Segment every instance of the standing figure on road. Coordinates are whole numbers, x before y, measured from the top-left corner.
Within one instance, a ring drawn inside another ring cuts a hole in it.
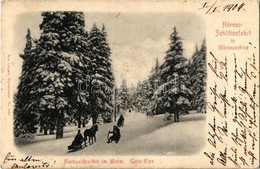
[[[119,118],[117,123],[117,127],[123,127],[124,125],[124,118],[122,114],[121,114]]]

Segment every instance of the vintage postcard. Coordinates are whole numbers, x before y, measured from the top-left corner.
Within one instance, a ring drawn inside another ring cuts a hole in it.
[[[1,168],[23,169],[28,168],[38,169],[47,168],[214,168],[259,168],[259,0],[218,0],[214,1],[202,0],[145,0],[135,1],[113,0],[109,1],[79,0],[43,0],[39,1],[25,0],[3,0],[1,6],[1,136],[0,142],[1,150]]]

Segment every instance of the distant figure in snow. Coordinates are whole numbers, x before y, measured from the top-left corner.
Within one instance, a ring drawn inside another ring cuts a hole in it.
[[[165,118],[163,120],[167,121],[165,120],[171,120],[171,114],[167,112],[165,112]]]
[[[119,118],[117,123],[117,127],[123,127],[124,125],[124,118],[122,114],[121,114]]]
[[[147,119],[148,118],[150,117],[153,118],[154,112],[150,110],[146,112]]]
[[[100,125],[104,123],[103,119],[101,115],[102,114],[98,114],[98,117],[96,121],[98,125],[99,123]]]
[[[110,142],[115,141],[115,143],[118,143],[121,137],[120,130],[118,127],[114,125],[113,127],[113,131],[109,131],[107,137],[108,140],[107,143],[112,143]],[[110,136],[110,133],[112,133],[112,136]]]
[[[92,113],[94,114],[91,114],[92,121],[92,125],[95,125],[97,123],[98,115],[96,113]]]
[[[84,139],[81,133],[80,134],[80,130],[78,130],[78,132],[73,141],[71,145],[69,146],[68,147],[69,150],[72,149],[82,148],[81,145],[84,140]]]

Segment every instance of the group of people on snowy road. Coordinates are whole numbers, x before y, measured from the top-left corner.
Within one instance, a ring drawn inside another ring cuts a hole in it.
[[[89,129],[86,129],[84,132],[84,138],[82,135],[80,130],[79,129],[71,145],[68,146],[68,150],[70,151],[74,151],[86,147],[86,143],[86,142],[88,138],[90,145],[92,141],[92,145],[93,143],[93,138],[96,143],[96,135],[95,137],[97,130],[98,132],[98,125],[96,124]],[[115,143],[118,143],[121,137],[121,135],[119,127],[123,127],[124,125],[124,118],[121,114],[117,122],[117,125],[114,125],[112,131],[109,130],[107,136],[107,143],[111,143],[111,142],[115,141]],[[83,144],[84,142],[85,144]]]
[[[113,131],[109,131],[107,137],[107,143],[111,143],[111,142],[115,141],[115,143],[118,143],[121,137],[121,135],[119,127],[123,127],[124,125],[124,118],[122,114],[121,114],[118,120],[117,125],[116,127],[114,124],[113,129]],[[109,135],[112,134],[111,136]]]

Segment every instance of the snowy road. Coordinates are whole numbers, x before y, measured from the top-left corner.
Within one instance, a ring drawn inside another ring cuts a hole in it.
[[[26,143],[16,140],[18,146],[17,147],[22,153],[33,155],[107,155],[172,155],[190,155],[198,153],[204,145],[206,138],[205,139],[206,116],[205,114],[191,114],[184,116],[180,116],[180,123],[174,123],[173,120],[169,121],[163,121],[164,115],[155,116],[152,118],[147,118],[144,114],[135,112],[129,113],[128,112],[124,114],[125,120],[125,125],[121,129],[121,138],[118,144],[114,142],[107,144],[107,134],[109,130],[112,130],[114,123],[104,124],[99,126],[99,130],[96,135],[97,142],[92,145],[89,145],[85,148],[75,152],[68,153],[67,146],[70,145],[74,137],[77,132],[77,128],[75,126],[65,127],[64,139],[56,140],[54,135],[36,137],[35,140]]]

